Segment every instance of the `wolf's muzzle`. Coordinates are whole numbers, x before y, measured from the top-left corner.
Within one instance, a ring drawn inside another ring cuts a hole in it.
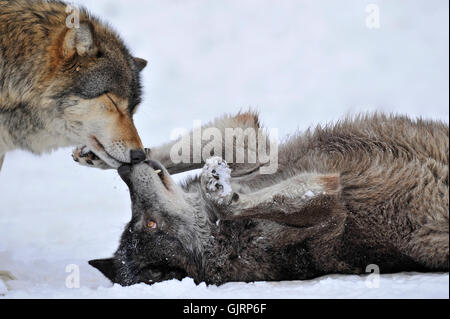
[[[164,177],[165,168],[158,162],[153,160],[146,160],[144,161],[140,161],[139,163],[135,164],[125,164],[121,165],[118,169],[118,173],[119,175],[125,183],[129,186],[131,186],[133,177],[132,173],[135,167],[142,163],[146,165],[158,175],[161,179],[165,186],[167,186]]]
[[[123,164],[125,165],[121,165],[118,169],[118,173],[119,175],[126,184],[130,186],[131,179],[132,165],[128,164]]]

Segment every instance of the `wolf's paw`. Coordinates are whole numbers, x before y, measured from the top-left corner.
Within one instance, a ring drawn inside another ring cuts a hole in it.
[[[226,161],[219,157],[212,157],[207,160],[203,168],[201,175],[201,182],[202,188],[207,198],[216,204],[221,206],[230,204],[233,194],[231,184],[231,170],[228,166]]]
[[[73,160],[83,166],[91,167],[95,168],[104,169],[113,169],[107,163],[102,160],[85,146],[81,146],[83,147],[78,147],[73,151],[72,156]]]
[[[10,287],[8,285],[8,281],[16,280],[16,279],[10,272],[6,271],[0,271],[0,296],[6,294],[9,289],[10,291]]]

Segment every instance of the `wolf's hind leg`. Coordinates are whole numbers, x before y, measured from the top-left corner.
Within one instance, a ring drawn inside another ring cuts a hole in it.
[[[409,253],[411,257],[431,270],[440,271],[449,271],[449,225],[448,221],[436,221],[432,223],[426,224],[414,232],[411,237],[408,247]]]
[[[0,171],[1,171],[5,156],[6,155],[2,155],[1,157],[0,155]]]
[[[272,220],[277,222],[294,226],[307,227],[317,225],[334,218],[338,216],[341,217],[345,215],[345,210],[340,201],[340,189],[339,174],[333,174],[325,175],[314,173],[303,173],[292,177],[268,187],[249,194],[232,194],[233,199],[227,210],[231,219],[245,219],[252,218]]]
[[[303,227],[317,225],[338,215],[343,216],[345,211],[340,202],[339,196],[341,187],[338,174],[325,175],[314,173],[306,173],[297,175],[275,184],[252,193],[244,194],[235,192],[239,185],[233,184],[234,191],[230,182],[230,170],[225,161],[218,157],[214,157],[207,160],[202,172],[201,179],[202,191],[207,201],[216,207],[221,219],[249,219],[253,218],[270,220],[291,225]]]
[[[449,194],[448,181],[449,171],[448,164],[442,164],[432,159],[428,159],[425,163],[412,163],[416,178],[419,183],[415,184],[415,188],[409,190],[410,197],[413,198],[409,202],[409,220],[413,222],[414,228],[407,243],[407,251],[410,256],[418,262],[426,267],[430,270],[441,271],[449,271]]]

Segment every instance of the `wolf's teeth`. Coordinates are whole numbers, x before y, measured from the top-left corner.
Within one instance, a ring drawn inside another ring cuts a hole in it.
[[[155,170],[156,175],[157,174],[159,174],[163,171],[159,169],[157,170]]]

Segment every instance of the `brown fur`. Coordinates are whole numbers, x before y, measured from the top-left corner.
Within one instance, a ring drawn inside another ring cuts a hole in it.
[[[69,15],[66,11],[67,5],[61,1],[0,0],[0,159],[6,152],[20,148],[39,154],[64,146],[85,145],[111,166],[117,167],[122,163],[132,162],[130,151],[135,150],[142,150],[143,146],[132,119],[140,100],[141,91],[139,73],[145,66],[145,60],[132,57],[123,42],[111,28],[81,8],[79,12],[79,27],[74,28],[66,24]]]

